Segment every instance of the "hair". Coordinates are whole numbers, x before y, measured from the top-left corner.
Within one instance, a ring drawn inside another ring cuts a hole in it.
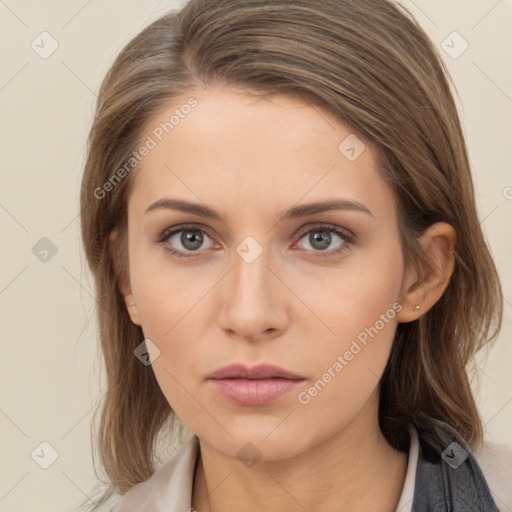
[[[496,338],[501,325],[503,302],[498,275],[480,226],[464,136],[450,86],[451,78],[435,46],[409,12],[389,0],[190,0],[180,11],[171,11],[149,25],[123,48],[101,84],[90,134],[81,191],[81,228],[85,254],[96,284],[99,331],[106,375],[106,392],[102,402],[97,446],[109,485],[107,494],[123,494],[132,486],[149,478],[155,472],[159,434],[176,431],[176,416],[159,387],[151,367],[142,365],[133,353],[144,338],[141,328],[130,321],[120,289],[120,279],[128,273],[127,234],[127,204],[134,181],[133,171],[100,200],[96,192],[132,157],[151,118],[164,108],[198,88],[219,85],[251,91],[263,96],[290,95],[333,115],[375,148],[379,171],[395,194],[405,265],[418,265],[425,258],[416,239],[432,224],[441,220],[452,225],[457,233],[454,271],[445,292],[436,304],[416,321],[399,324],[385,371],[380,382],[379,422],[382,432],[393,447],[405,450],[404,432],[408,423],[438,419],[456,429],[473,448],[483,442],[483,428],[471,387],[470,373],[476,352]]]

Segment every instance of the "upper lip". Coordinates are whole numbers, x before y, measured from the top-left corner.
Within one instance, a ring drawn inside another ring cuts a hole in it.
[[[268,364],[261,364],[256,366],[250,367],[240,364],[231,364],[212,373],[208,378],[213,379],[241,378],[250,379],[259,379],[282,378],[297,380],[301,380],[305,377],[295,374],[277,366]]]

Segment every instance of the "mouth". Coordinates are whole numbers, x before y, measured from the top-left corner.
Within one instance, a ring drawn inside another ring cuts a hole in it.
[[[301,380],[306,378],[301,375],[293,373],[277,366],[268,364],[261,364],[253,367],[249,367],[242,364],[231,364],[212,373],[208,378],[211,379],[246,379],[257,380],[281,378],[292,380]]]
[[[295,389],[307,379],[305,377],[273,365],[260,365],[251,368],[240,364],[233,364],[220,369],[210,375],[207,380],[214,386],[216,391],[233,403],[241,405],[266,405],[274,402]]]

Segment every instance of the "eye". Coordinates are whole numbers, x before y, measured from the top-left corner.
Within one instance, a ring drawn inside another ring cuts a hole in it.
[[[306,245],[306,249],[312,250],[317,256],[324,257],[332,256],[340,253],[349,250],[349,246],[354,240],[354,235],[347,230],[344,229],[337,226],[327,225],[321,225],[307,231],[301,235],[301,240],[306,238],[306,244],[309,244],[309,248]],[[332,244],[337,242],[337,240],[341,242],[336,245],[332,249]],[[326,250],[331,246],[332,250]]]
[[[219,247],[206,232],[206,231],[196,226],[183,226],[168,228],[158,237],[157,242],[163,246],[164,250],[177,257],[190,258],[200,254],[201,250]],[[354,242],[355,237],[351,232],[341,227],[330,225],[321,225],[302,233],[300,240],[306,239],[307,249],[314,252],[316,256],[323,257],[333,256],[342,252],[349,250],[349,245]],[[325,250],[338,241],[339,243],[335,247],[330,250]],[[205,240],[211,241],[205,246]]]
[[[175,228],[168,228],[158,237],[158,242],[162,244],[163,248],[175,256],[188,258],[193,257],[202,249],[208,249],[215,245],[212,240],[203,229],[193,226],[182,226]],[[205,248],[204,245],[206,238],[213,242]]]

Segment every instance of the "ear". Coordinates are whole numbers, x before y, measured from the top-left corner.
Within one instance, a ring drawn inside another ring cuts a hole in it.
[[[402,308],[397,317],[399,323],[414,321],[429,310],[440,298],[448,285],[454,269],[454,260],[453,253],[456,243],[456,232],[450,224],[443,222],[439,222],[430,226],[418,240],[424,252],[426,264],[421,265],[421,271],[411,268],[406,270],[402,291],[401,300]]]
[[[140,326],[141,325],[137,309],[131,288],[128,269],[124,269],[120,263],[118,255],[119,251],[116,245],[118,241],[118,234],[117,230],[113,230],[109,235],[109,239],[115,270],[118,277],[118,284],[120,291],[123,296],[127,310],[133,323]]]

